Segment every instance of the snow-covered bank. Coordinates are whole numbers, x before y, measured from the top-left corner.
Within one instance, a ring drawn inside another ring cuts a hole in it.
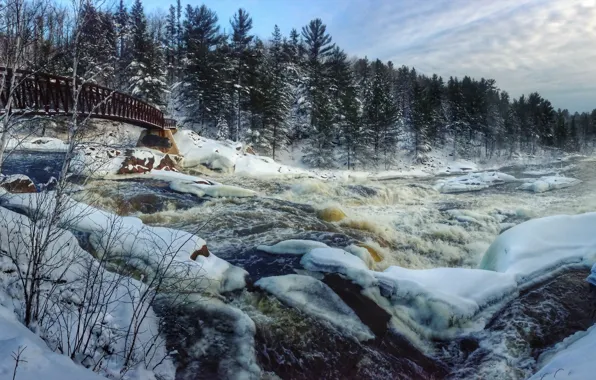
[[[60,212],[61,224],[65,227],[90,234],[90,243],[99,255],[109,255],[108,261],[122,261],[148,276],[160,275],[165,277],[169,285],[186,290],[215,292],[216,293],[230,291],[244,287],[246,272],[240,268],[233,266],[208,251],[204,240],[193,234],[168,228],[147,226],[140,219],[133,217],[121,217],[73,200],[65,199]],[[2,200],[3,204],[29,213],[33,212],[51,216],[56,208],[56,204],[51,192],[36,194],[17,194],[5,196]]]
[[[0,379],[13,379],[16,363],[13,355],[23,350],[16,373],[16,380],[37,380],[41,379],[54,380],[98,380],[106,378],[77,365],[69,357],[51,351],[45,342],[17,320],[15,314],[4,306],[0,306]],[[4,294],[3,300],[6,301]]]
[[[9,150],[39,152],[66,152],[68,149],[68,144],[60,139],[48,137],[37,137],[35,138],[12,138],[8,140],[6,149]]]
[[[57,374],[74,376],[66,379],[90,379],[99,378],[78,369],[65,355],[61,358],[49,352],[49,348],[80,359],[82,364],[106,376],[121,373],[124,379],[134,379],[139,371],[154,377],[153,372],[167,379],[174,379],[173,365],[167,354],[160,332],[158,320],[143,295],[151,291],[144,284],[131,278],[108,272],[87,252],[82,249],[73,234],[48,223],[41,218],[35,223],[27,217],[0,207],[0,265],[3,269],[0,279],[0,348],[6,359],[18,347],[28,343],[24,351],[23,377],[38,375],[58,379]],[[36,267],[41,277],[39,293],[37,329],[46,343],[26,332],[24,326],[18,326],[16,315],[23,317],[25,304],[21,286],[22,278],[16,273],[32,271],[31,260],[40,260]],[[137,334],[131,335],[132,329],[138,329]],[[37,259],[37,248],[41,257]]]

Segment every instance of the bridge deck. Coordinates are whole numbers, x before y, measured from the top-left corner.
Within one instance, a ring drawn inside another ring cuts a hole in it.
[[[0,67],[0,115],[7,112],[31,115],[71,115],[76,108],[78,115],[124,122],[149,129],[167,130],[176,127],[176,121],[172,119],[166,119],[161,110],[141,100],[126,94],[92,83],[77,84],[76,89],[80,92],[76,100],[73,94],[73,79],[50,74],[20,70],[14,70]],[[7,109],[8,100],[12,96],[11,109]],[[16,88],[10,88],[13,82]]]

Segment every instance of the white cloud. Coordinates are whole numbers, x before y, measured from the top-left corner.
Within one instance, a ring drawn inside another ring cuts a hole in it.
[[[500,87],[515,96],[536,91],[551,100],[554,106],[578,111],[596,109],[596,0],[438,0],[432,1],[350,0],[343,11],[330,22],[330,30],[339,44],[352,54],[393,61],[397,65],[413,66],[425,73],[437,73],[444,76],[455,75],[494,78]]]

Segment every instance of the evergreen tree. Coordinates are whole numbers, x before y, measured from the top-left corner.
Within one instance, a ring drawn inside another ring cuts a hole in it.
[[[332,142],[335,134],[333,130],[333,113],[330,100],[327,93],[328,87],[328,76],[325,64],[334,47],[331,36],[326,31],[326,27],[320,19],[315,19],[302,29],[302,34],[306,47],[306,56],[305,69],[308,101],[307,106],[310,118],[309,143],[306,148],[304,160],[315,166],[332,166],[334,162],[332,154]]]
[[[127,10],[124,4],[124,0],[120,0],[118,9],[114,17],[116,29],[117,47],[117,75],[116,82],[117,80],[116,88],[122,91],[126,91],[128,84],[127,74],[129,73],[129,66],[132,60],[129,47],[130,43],[130,18]]]
[[[184,69],[183,80],[180,97],[181,103],[187,116],[187,121],[198,124],[202,127],[208,122],[215,122],[220,116],[215,108],[219,100],[218,81],[217,62],[220,57],[216,54],[215,49],[220,43],[222,37],[219,32],[218,19],[216,14],[205,6],[192,8],[189,4],[186,9],[186,18],[184,22],[184,43],[186,51],[186,64]]]
[[[231,46],[233,70],[235,111],[234,116],[234,125],[233,134],[229,137],[235,141],[239,140],[241,131],[242,117],[241,112],[248,108],[248,99],[250,95],[251,89],[247,82],[247,77],[251,69],[249,63],[251,54],[249,48],[254,36],[250,35],[252,27],[252,19],[244,9],[240,8],[230,21],[232,29],[232,39]]]
[[[162,47],[157,38],[153,39],[148,33],[147,20],[142,5],[141,0],[136,0],[131,10],[131,56],[132,60],[130,67],[129,88],[132,95],[136,96],[149,103],[155,105],[160,106],[164,106],[164,95],[167,90],[165,66],[165,59]]]
[[[113,73],[112,69],[116,56],[116,37],[115,26],[111,15],[97,10],[92,3],[85,3],[81,10],[81,16],[80,29],[77,30],[78,55],[79,59],[77,67],[77,74],[98,82],[102,84],[110,84],[109,81]]]
[[[263,107],[261,142],[261,147],[275,159],[278,152],[283,149],[288,142],[288,120],[291,102],[290,83],[288,79],[288,72],[287,68],[289,60],[284,49],[282,37],[279,27],[276,25],[273,32],[270,47],[265,62],[263,73],[267,75],[261,75],[260,92],[262,93]]]

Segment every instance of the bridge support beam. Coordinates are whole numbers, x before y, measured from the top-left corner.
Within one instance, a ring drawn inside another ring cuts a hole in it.
[[[141,147],[145,147],[161,151],[162,153],[176,155],[180,155],[180,153],[176,143],[173,137],[173,130],[175,133],[175,130],[169,129],[158,130],[156,129],[145,129],[141,134],[137,146]]]

